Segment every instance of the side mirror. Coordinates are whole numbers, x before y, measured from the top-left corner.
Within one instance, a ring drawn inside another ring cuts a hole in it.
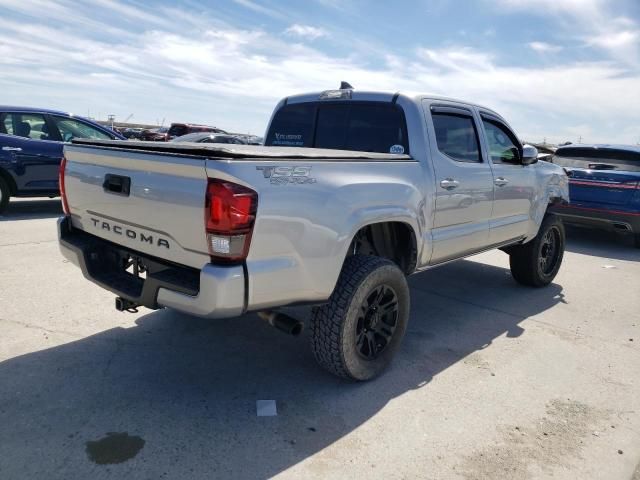
[[[538,160],[538,149],[530,145],[524,145],[523,150],[522,165],[530,165],[536,163]]]

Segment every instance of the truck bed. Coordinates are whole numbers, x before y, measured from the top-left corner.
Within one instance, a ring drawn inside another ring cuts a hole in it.
[[[180,142],[125,141],[103,140],[77,139],[71,142],[78,145],[125,151],[145,151],[160,154],[167,154],[196,157],[247,160],[265,159],[318,160],[367,161],[383,161],[408,160],[412,158],[408,155],[326,149],[243,145],[216,144]]]

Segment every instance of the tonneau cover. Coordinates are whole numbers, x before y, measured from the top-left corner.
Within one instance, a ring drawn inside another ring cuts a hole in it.
[[[392,161],[402,161],[413,160],[409,155],[326,149],[290,147],[282,147],[204,143],[178,142],[129,141],[113,140],[74,139],[71,144],[83,146],[89,146],[121,150],[131,150],[191,156],[198,156],[211,158],[248,159],[257,159],[261,158],[270,159],[334,159],[347,160]]]

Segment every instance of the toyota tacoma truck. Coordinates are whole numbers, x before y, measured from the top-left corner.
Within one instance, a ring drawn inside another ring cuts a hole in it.
[[[537,160],[536,149],[522,144],[506,121],[497,112],[471,103],[430,96],[358,91],[344,85],[336,90],[286,97],[274,108],[263,146],[80,140],[66,145],[59,179],[64,213],[58,224],[61,251],[66,258],[80,267],[85,277],[115,294],[117,310],[169,308],[201,317],[224,318],[255,312],[275,326],[294,335],[300,332],[302,324],[279,307],[304,304],[312,306],[309,329],[312,352],[320,365],[334,374],[356,380],[367,380],[382,372],[397,351],[407,327],[410,301],[406,277],[489,249],[501,249],[509,255],[512,275],[521,284],[542,288],[554,279],[562,262],[566,236],[560,219],[547,211],[552,205],[569,201],[567,177],[562,167]]]

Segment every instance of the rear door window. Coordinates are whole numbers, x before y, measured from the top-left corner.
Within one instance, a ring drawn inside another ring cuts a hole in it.
[[[264,145],[308,147],[384,153],[409,153],[408,137],[404,115],[400,107],[391,103],[373,102],[369,103],[359,102],[351,102],[339,103],[313,103],[286,105],[276,112]]]
[[[459,162],[478,163],[482,161],[480,151],[477,132],[473,118],[469,115],[433,112],[432,117],[435,131],[438,150],[454,160]]]
[[[602,148],[566,147],[557,150],[552,159],[553,163],[570,168],[580,168],[594,170],[617,170],[633,172],[640,172],[640,152]]]
[[[25,138],[36,140],[49,140],[56,138],[51,138],[47,122],[43,114],[29,113],[9,113],[4,115],[0,129],[4,132]]]

